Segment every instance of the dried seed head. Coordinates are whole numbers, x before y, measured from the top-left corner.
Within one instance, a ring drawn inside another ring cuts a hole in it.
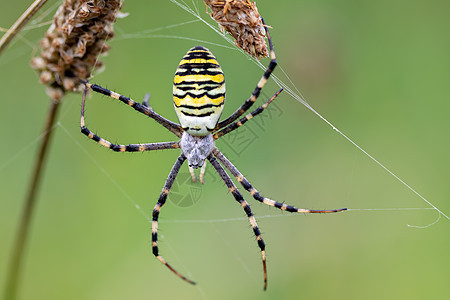
[[[31,66],[38,71],[41,83],[48,85],[47,94],[54,100],[60,100],[66,92],[78,89],[80,85],[79,79],[87,80],[90,76],[93,69],[103,66],[102,62],[97,60],[98,55],[107,52],[110,47],[104,42],[114,36],[113,24],[118,16],[121,5],[121,0],[66,0],[59,8],[56,13],[52,24],[40,44],[42,49],[39,57],[34,57],[31,61]]]
[[[264,57],[268,56],[267,46],[264,39],[265,37],[265,29],[260,15],[256,7],[255,3],[251,3],[250,0],[203,0],[205,3],[211,10],[210,16],[218,23],[222,31],[225,30],[233,36],[235,40],[235,44],[255,58]]]

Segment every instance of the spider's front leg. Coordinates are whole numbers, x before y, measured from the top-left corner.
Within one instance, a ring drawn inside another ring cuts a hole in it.
[[[150,107],[146,107],[145,104],[142,104],[133,100],[132,99],[100,86],[96,84],[92,84],[86,81],[82,81],[86,88],[85,90],[90,89],[93,91],[107,96],[120,101],[128,105],[137,111],[146,115],[154,120],[179,137],[181,137],[182,129],[180,125],[173,122],[165,118],[153,111]]]
[[[291,212],[304,213],[334,213],[344,211],[348,209],[346,208],[326,210],[314,210],[297,208],[293,206],[284,204],[265,197],[260,194],[251,184],[239,171],[217,148],[213,148],[213,153],[235,177],[248,192],[252,195],[254,199],[267,205],[275,207],[279,209]]]
[[[224,120],[219,122],[215,127],[214,131],[218,131],[232,123],[245,113],[255,102],[259,96],[261,91],[267,82],[271,75],[277,65],[277,61],[270,34],[267,26],[264,27],[266,32],[269,45],[270,52],[270,56],[271,60],[262,77],[261,77],[251,95],[234,113]],[[264,19],[262,21],[265,26]]]
[[[89,138],[93,140],[101,145],[110,149],[116,152],[141,152],[155,150],[170,149],[174,149],[179,148],[179,142],[168,142],[154,143],[134,144],[122,145],[118,144],[114,144],[107,140],[102,138],[91,131],[86,127],[85,122],[85,104],[87,89],[85,89],[83,94],[83,98],[81,108],[81,117],[80,122],[81,128],[81,132]]]
[[[217,131],[213,132],[213,136],[214,140],[216,140],[225,135],[237,129],[256,116],[263,112],[276,97],[283,91],[283,88],[282,88],[274,94],[269,100],[247,115],[243,118],[238,121],[232,123],[226,127],[219,131]]]

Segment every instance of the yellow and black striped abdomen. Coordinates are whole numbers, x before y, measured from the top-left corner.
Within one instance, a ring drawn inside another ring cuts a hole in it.
[[[173,87],[173,92],[174,106],[179,120],[183,129],[193,136],[205,136],[212,132],[217,123],[222,112],[225,98],[225,84],[224,75],[219,64],[213,54],[206,48],[201,46],[197,46],[190,49],[180,62],[175,75]]]

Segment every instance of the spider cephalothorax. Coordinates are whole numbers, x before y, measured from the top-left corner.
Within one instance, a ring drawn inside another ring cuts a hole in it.
[[[241,126],[264,110],[279,94],[281,89],[265,103],[249,114],[237,121],[253,104],[257,99],[261,91],[277,64],[269,33],[266,29],[270,50],[271,60],[265,72],[250,96],[231,116],[219,122],[224,103],[225,91],[224,77],[218,62],[208,49],[198,46],[190,49],[179,64],[174,80],[173,92],[175,109],[181,125],[168,120],[156,113],[148,104],[148,97],[141,103],[97,85],[85,82],[86,87],[83,98],[81,113],[81,132],[100,144],[117,152],[139,152],[164,149],[176,149],[181,148],[181,153],[171,170],[152,213],[152,243],[153,255],[178,276],[188,282],[194,284],[191,280],[183,276],[167,263],[163,257],[159,254],[157,237],[159,212],[165,203],[173,183],[183,163],[187,159],[193,180],[195,181],[194,168],[202,167],[200,174],[200,180],[203,184],[203,176],[206,164],[204,162],[208,160],[220,176],[237,202],[241,205],[248,218],[261,251],[264,275],[264,290],[267,286],[267,278],[265,245],[259,229],[250,207],[231,179],[224,167],[230,172],[243,187],[258,201],[285,211],[303,213],[329,213],[342,211],[347,209],[319,210],[300,209],[262,196],[227,158],[214,146],[214,141]],[[91,132],[85,125],[85,97],[88,89],[109,96],[122,102],[153,119],[181,139],[173,142],[120,145],[113,144]]]
[[[189,167],[194,168],[202,167],[203,163],[211,153],[214,147],[214,140],[211,133],[206,136],[194,136],[186,132],[183,132],[180,142],[180,147],[184,155],[187,159]]]

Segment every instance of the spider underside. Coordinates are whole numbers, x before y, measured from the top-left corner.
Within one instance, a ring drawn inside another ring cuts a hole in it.
[[[84,82],[86,88],[84,92],[81,113],[81,132],[91,139],[106,147],[118,152],[138,152],[167,149],[181,149],[181,153],[171,170],[152,213],[152,243],[153,255],[176,275],[192,285],[196,283],[177,272],[159,253],[157,239],[159,211],[165,203],[173,183],[183,163],[187,160],[193,180],[196,180],[192,170],[201,167],[200,180],[203,184],[205,161],[209,161],[225,183],[235,199],[241,205],[249,220],[261,251],[264,276],[264,289],[267,289],[267,275],[265,245],[258,226],[249,205],[240,192],[224,168],[225,167],[248,192],[258,201],[285,211],[303,213],[332,213],[346,210],[346,208],[329,210],[317,210],[301,209],[272,200],[261,195],[239,171],[216,147],[214,141],[238,128],[260,113],[281,93],[282,88],[260,107],[238,120],[256,101],[261,91],[277,64],[275,54],[269,33],[266,26],[266,31],[269,44],[271,61],[250,97],[231,115],[222,121],[218,121],[222,111],[225,97],[225,83],[222,71],[215,58],[209,50],[200,46],[190,49],[184,57],[177,70],[174,81],[174,104],[180,124],[168,120],[156,113],[148,104],[148,97],[141,103],[97,85]],[[122,145],[114,144],[92,133],[85,125],[85,99],[88,88],[92,90],[118,100],[153,119],[180,138],[180,141],[168,142]]]

